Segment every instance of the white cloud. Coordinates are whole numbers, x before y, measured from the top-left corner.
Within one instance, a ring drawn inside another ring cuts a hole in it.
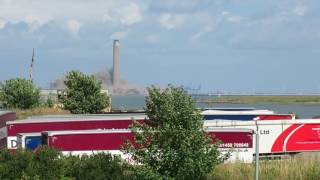
[[[190,38],[193,40],[197,40],[204,35],[208,33],[213,31],[214,30],[212,26],[206,26],[204,29],[195,34]]]
[[[148,43],[153,44],[157,43],[161,40],[160,39],[159,35],[151,34],[153,35],[149,35],[145,37],[145,41]]]
[[[244,18],[240,16],[231,16],[227,18],[228,21],[233,23],[237,23],[241,22]]]
[[[300,16],[304,16],[307,10],[307,7],[301,4],[300,4],[296,6],[293,11],[294,14]]]
[[[128,31],[120,31],[118,32],[114,32],[116,33],[111,34],[110,39],[114,40],[117,39],[123,39],[127,37],[129,33]]]
[[[69,20],[67,23],[67,28],[71,34],[74,34],[72,35],[77,36],[82,25],[77,21],[75,20]]]
[[[159,22],[161,26],[169,30],[177,27],[182,25],[186,22],[187,18],[188,15],[184,14],[174,14],[164,13],[166,14],[162,14],[159,18]]]
[[[112,23],[116,25],[124,25],[129,26],[134,24],[143,20],[143,15],[144,7],[143,3],[137,2],[130,0],[93,0],[89,1],[85,0],[65,0],[61,1],[53,0],[0,0],[0,18],[4,19],[9,23],[15,23],[24,22],[28,24],[33,28],[38,28],[47,23],[52,21],[59,26],[64,27],[66,22],[70,19],[77,19],[77,21],[84,24],[89,23],[102,23],[103,18],[108,23]]]
[[[143,14],[142,16],[143,9],[144,8],[140,7],[136,4],[132,3],[128,3],[127,5],[116,8],[110,9],[107,13],[103,15],[103,21],[106,22],[111,22],[115,24],[119,24],[129,26],[142,21],[143,19]]]
[[[238,23],[242,21],[243,19],[244,21],[244,17],[236,15],[234,15],[227,11],[223,11],[221,14],[223,18],[224,16],[228,22],[234,23]]]
[[[220,14],[223,16],[227,16],[230,15],[230,12],[226,11],[224,11]]]
[[[5,20],[1,19],[0,20],[0,29],[3,29],[5,26],[7,22]]]
[[[182,12],[182,11],[186,12],[187,11],[194,10],[199,4],[204,3],[206,3],[202,1],[204,0],[160,0],[156,1],[151,1],[151,6],[157,9],[160,9],[168,11]]]

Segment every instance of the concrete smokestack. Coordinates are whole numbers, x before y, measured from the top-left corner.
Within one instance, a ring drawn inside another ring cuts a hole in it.
[[[113,71],[112,78],[113,76],[112,81],[113,85],[117,85],[120,81],[120,44],[119,40],[114,40],[113,45]]]

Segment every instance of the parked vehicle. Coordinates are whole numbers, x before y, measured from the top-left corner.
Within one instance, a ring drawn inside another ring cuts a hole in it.
[[[145,115],[137,114],[114,114],[110,115],[97,115],[65,116],[49,116],[35,117],[28,119],[16,121],[7,121],[7,149],[17,149],[17,137],[18,133],[35,133],[45,131],[77,130],[100,129],[126,129],[133,123],[133,119],[139,122],[143,122]]]
[[[133,135],[130,130],[124,129],[120,130],[86,130],[64,131],[48,131],[42,132],[41,141],[43,145],[47,145],[49,147],[61,150],[65,154],[79,155],[88,154],[88,155],[99,152],[108,152],[119,155],[125,159],[129,162],[132,162],[130,156],[123,154],[120,150],[122,146],[126,139],[133,141]],[[252,162],[253,158],[253,151],[252,147],[253,143],[253,131],[246,129],[232,129],[210,128],[205,131],[214,138],[215,142],[219,141],[219,150],[225,154],[226,153],[230,152],[230,156],[229,161],[235,161],[237,160],[247,162]]]
[[[297,119],[295,120],[280,120],[258,121],[230,121],[226,120],[208,121],[204,121],[204,127],[209,128],[245,128],[253,130],[257,130],[260,136],[259,139],[259,153],[263,155],[269,156],[273,155],[274,156],[286,154],[293,154],[301,152],[312,151],[320,151],[320,119]],[[253,147],[255,151],[255,143]]]

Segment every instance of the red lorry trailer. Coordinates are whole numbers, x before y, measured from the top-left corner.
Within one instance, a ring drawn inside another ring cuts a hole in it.
[[[6,124],[8,121],[12,121],[16,119],[16,114],[14,112],[4,111],[0,111],[0,149],[2,149],[6,147],[7,141],[7,129]]]
[[[71,154],[78,155],[87,154],[89,155],[93,153],[102,152],[108,152],[120,155],[130,163],[130,157],[123,154],[120,149],[125,140],[125,139],[134,140],[133,135],[130,130],[125,130],[87,130],[65,131],[50,131],[42,132],[41,140],[43,145],[47,145],[49,147],[61,150],[65,154]],[[223,153],[231,152],[231,156],[229,161],[233,161],[238,160],[246,162],[252,162],[253,156],[253,151],[252,147],[253,143],[253,131],[246,129],[231,129],[211,128],[206,130],[207,133],[220,141],[219,150]]]
[[[21,120],[17,121],[7,121],[7,149],[17,149],[17,133],[32,133],[46,131],[78,130],[99,129],[125,129],[134,122],[132,120],[136,120],[141,123],[147,116],[139,114],[114,114],[110,115],[86,115],[76,116],[72,115],[62,116],[52,116],[34,117],[30,119]]]
[[[225,128],[243,128],[255,130],[258,128],[259,138],[259,150],[260,156],[269,156],[280,157],[284,155],[290,154],[294,154],[302,152],[315,151],[320,151],[320,119],[297,119],[295,120],[280,120],[258,121],[205,121],[204,127]],[[255,143],[253,146],[255,147]]]

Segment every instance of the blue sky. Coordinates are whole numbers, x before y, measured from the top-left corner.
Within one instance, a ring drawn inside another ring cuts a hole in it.
[[[32,48],[36,50],[36,59],[34,67],[34,80],[36,84],[44,88],[48,87],[50,82],[70,70],[77,69],[87,73],[92,73],[112,67],[112,39],[120,39],[121,45],[121,77],[131,83],[148,86],[152,84],[161,85],[171,84],[182,85],[193,88],[201,86],[201,92],[214,92],[218,90],[228,92],[296,92],[301,93],[320,92],[320,80],[318,72],[320,65],[320,1],[312,0],[270,0],[266,1],[246,0],[144,0],[137,1],[130,0],[40,0],[0,0],[0,81],[16,77],[28,77],[28,68],[31,60]]]

